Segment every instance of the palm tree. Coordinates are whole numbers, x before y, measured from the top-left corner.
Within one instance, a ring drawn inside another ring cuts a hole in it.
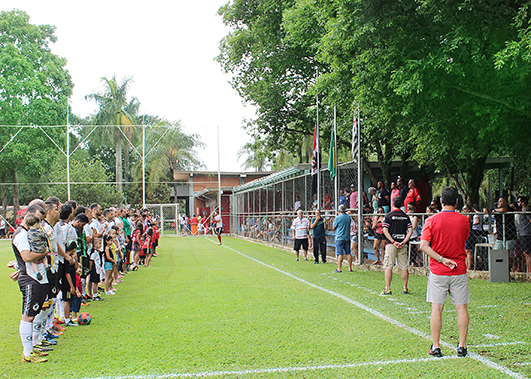
[[[136,98],[127,101],[127,94],[132,78],[124,78],[119,85],[114,75],[111,79],[102,78],[104,88],[102,92],[90,94],[85,97],[88,100],[93,100],[98,104],[99,108],[98,112],[92,117],[92,125],[103,125],[116,126],[116,128],[104,128],[103,132],[96,134],[101,138],[112,138],[115,143],[115,153],[116,157],[115,176],[118,191],[122,191],[123,174],[122,161],[122,141],[124,138],[124,133],[130,141],[133,136],[133,125],[137,124],[136,118],[140,104]],[[129,166],[129,143],[126,146],[126,166]]]
[[[243,147],[238,150],[237,155],[238,160],[245,156],[245,159],[241,166],[245,169],[255,169],[255,171],[264,171],[267,167],[269,163],[265,146],[264,145],[264,141],[259,139],[258,137],[254,137],[254,141],[246,143]]]

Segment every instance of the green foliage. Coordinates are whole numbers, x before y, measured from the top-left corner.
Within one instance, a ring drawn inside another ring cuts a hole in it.
[[[375,156],[383,172],[384,183],[390,184],[390,160],[399,158],[403,163],[412,158],[433,172],[440,171],[449,176],[471,203],[477,201],[486,157],[505,155],[525,155],[529,148],[521,137],[529,132],[531,117],[531,91],[529,5],[527,1],[508,2],[482,1],[352,0],[314,1],[308,0],[251,2],[233,1],[220,9],[225,21],[234,30],[222,41],[219,59],[225,71],[235,73],[233,85],[246,100],[259,106],[257,120],[248,122],[251,131],[267,141],[268,151],[295,150],[293,130],[308,135],[312,134],[315,117],[313,94],[319,94],[322,112],[321,136],[329,133],[332,105],[338,108],[338,147],[350,146],[352,114],[359,103],[363,122],[361,153],[364,160]],[[315,80],[315,68],[322,74]]]
[[[88,157],[86,153],[81,152],[73,157],[70,162],[71,199],[75,200],[80,204],[87,206],[95,202],[99,203],[103,208],[123,204],[125,200],[123,194],[117,191],[115,184],[110,183],[110,179],[106,173],[103,165],[99,160]],[[66,159],[63,158],[57,161],[50,169],[48,173],[48,181],[55,182],[61,181],[61,184],[49,185],[44,188],[43,197],[56,196],[65,202],[68,197],[68,190],[66,182],[67,175],[66,170]]]
[[[36,26],[29,23],[29,16],[24,12],[16,10],[8,12],[0,12],[0,125],[65,125],[67,100],[71,93],[73,85],[69,73],[65,68],[66,60],[51,53],[50,44],[55,42],[54,27],[47,25]],[[14,182],[13,203],[18,206],[19,189],[17,183],[26,175],[34,182],[39,180],[52,164],[58,153],[53,143],[41,131],[31,128],[25,128],[18,133],[18,128],[2,127],[0,131],[0,146],[7,146],[0,155],[0,176],[3,182]],[[48,133],[53,140],[61,146],[64,146],[64,139],[60,130],[56,128],[48,129]]]

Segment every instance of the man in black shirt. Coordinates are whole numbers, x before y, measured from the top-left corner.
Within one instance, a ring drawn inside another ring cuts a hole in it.
[[[377,196],[378,198],[378,208],[383,208],[384,212],[384,213],[388,213],[390,210],[390,193],[384,186],[384,185],[383,181],[379,181],[377,184],[378,192]],[[378,210],[375,210],[375,214],[376,212]]]
[[[392,270],[396,259],[398,268],[401,269],[401,274],[403,282],[403,294],[409,293],[408,288],[408,267],[407,244],[413,232],[411,222],[408,216],[400,209],[401,201],[398,196],[393,199],[393,210],[385,216],[383,224],[383,232],[387,239],[387,244],[385,250],[383,265],[385,272],[385,288],[382,292],[383,295],[392,295],[390,287],[392,278]]]

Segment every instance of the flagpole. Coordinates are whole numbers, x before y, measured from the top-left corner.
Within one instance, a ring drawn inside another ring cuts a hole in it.
[[[357,214],[358,222],[358,263],[363,264],[364,241],[363,234],[362,209],[363,211],[363,188],[362,179],[361,158],[361,154],[360,150],[361,144],[361,135],[360,112],[359,103],[357,109],[357,114],[355,112],[355,118],[357,116],[357,147],[356,151],[357,155],[358,185],[358,216]]]
[[[317,174],[317,209],[321,210],[320,185],[320,172],[321,168],[320,161],[320,157],[319,130],[319,102],[318,93],[316,93],[316,104],[317,108],[316,121],[316,140],[317,152],[316,156]],[[319,77],[318,69],[316,66],[316,71],[317,81]]]
[[[336,107],[334,104],[334,147],[335,151],[334,158],[334,167],[336,171],[336,175],[334,177],[334,199],[336,213],[337,213],[338,205],[338,187],[337,156],[337,136],[336,111]]]

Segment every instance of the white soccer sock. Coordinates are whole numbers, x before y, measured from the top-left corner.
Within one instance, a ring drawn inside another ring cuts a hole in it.
[[[47,331],[51,329],[53,327],[54,315],[55,303],[56,305],[57,301],[58,300],[54,299],[54,304],[50,307],[49,312],[47,316],[46,322],[46,326],[45,331]]]
[[[21,320],[20,322],[19,331],[23,348],[23,352],[25,357],[29,357],[33,348],[32,337],[32,332],[33,328],[31,322]]]
[[[43,328],[43,322],[45,322],[45,318],[42,310],[41,310],[38,315],[36,315],[33,321],[32,326],[32,340],[33,346],[37,345],[42,340]]]
[[[81,280],[82,284],[82,295],[83,297],[86,296],[86,278],[82,278]]]
[[[58,311],[58,317],[62,320],[64,320],[65,317],[64,312],[64,302],[61,298],[57,303]]]

